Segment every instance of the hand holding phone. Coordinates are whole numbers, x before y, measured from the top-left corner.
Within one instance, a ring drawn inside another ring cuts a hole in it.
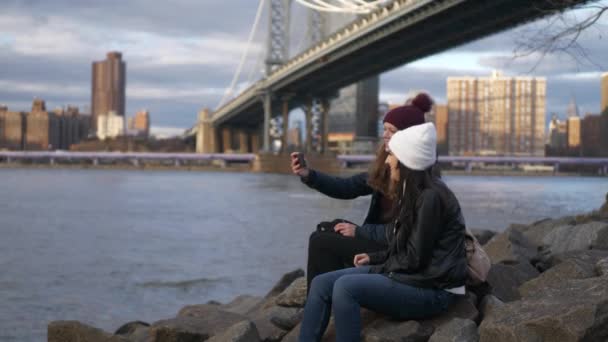
[[[297,157],[298,163],[301,168],[307,168],[306,159],[305,161],[304,154],[302,152],[298,152]]]

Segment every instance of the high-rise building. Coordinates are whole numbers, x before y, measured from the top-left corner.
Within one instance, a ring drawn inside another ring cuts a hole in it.
[[[447,105],[442,105],[436,104],[434,107],[434,113],[433,117],[437,132],[437,144],[438,154],[443,155],[447,155],[448,153],[448,109]]]
[[[100,140],[104,140],[108,138],[112,139],[125,134],[125,120],[124,116],[118,115],[112,110],[108,115],[100,115],[97,119],[97,136]]]
[[[375,76],[359,82],[341,89],[338,98],[331,101],[328,119],[328,131],[332,133],[352,133],[356,139],[358,137],[367,138],[372,137],[377,139],[377,122],[379,102],[378,98],[379,82],[379,77]]]
[[[568,149],[573,150],[579,149],[581,144],[581,118],[578,116],[572,116],[567,119],[567,143]]]
[[[553,155],[558,155],[563,154],[567,146],[568,135],[567,132],[567,123],[558,119],[556,114],[553,114],[552,119],[549,124],[549,139],[548,144],[551,150]]]
[[[581,141],[582,145],[582,155],[590,157],[598,157],[603,155],[602,147],[602,135],[601,124],[602,120],[600,115],[596,115],[586,114],[582,121],[581,129],[582,137]]]
[[[91,117],[93,128],[96,132],[98,120],[98,116],[107,115],[112,111],[120,116],[124,116],[125,112],[126,63],[122,60],[122,54],[119,52],[108,52],[106,60],[92,63],[92,84]]]
[[[0,111],[0,149],[15,150],[21,150],[24,148],[25,140],[25,119],[26,113],[22,112],[13,112],[6,110]]]
[[[26,115],[25,144],[25,150],[51,150],[60,148],[59,139],[59,122],[55,113],[46,111],[45,101],[41,99],[35,99],[32,105],[32,109],[30,113]]]
[[[602,113],[607,109],[608,105],[608,72],[602,74],[601,79],[601,104],[600,113]]]
[[[137,135],[148,137],[150,128],[150,116],[148,110],[141,110],[136,113],[134,117],[129,119],[128,129],[137,132]]]
[[[469,77],[449,77],[447,81],[448,113],[448,146],[450,155],[491,155],[514,156],[544,156],[546,79],[541,77],[506,77],[495,70],[490,77],[481,78]]]

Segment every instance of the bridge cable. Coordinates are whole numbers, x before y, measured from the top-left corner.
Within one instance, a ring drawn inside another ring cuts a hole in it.
[[[217,107],[218,108],[225,103],[234,90],[234,88],[239,77],[245,61],[248,54],[249,49],[257,28],[264,6],[264,0],[260,0],[252,27],[249,36],[245,50],[241,57],[239,64],[231,82],[229,87],[226,90],[223,97],[219,103]]]
[[[390,0],[378,0],[367,2],[360,0],[337,0],[344,6],[338,6],[331,4],[324,0],[295,0],[302,5],[319,11],[363,14],[368,13],[372,10],[385,3]],[[314,3],[308,2],[310,1]]]

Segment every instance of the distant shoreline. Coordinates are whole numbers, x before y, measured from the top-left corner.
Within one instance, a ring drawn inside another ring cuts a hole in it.
[[[117,170],[140,171],[180,171],[203,172],[229,172],[258,173],[251,170],[251,165],[244,163],[240,164],[218,165],[184,165],[180,166],[168,165],[153,165],[147,164],[133,165],[129,164],[107,165],[100,164],[96,165],[90,164],[64,164],[60,163],[52,164],[1,163],[0,164],[0,169],[47,169],[52,170],[56,169],[83,170]],[[447,170],[445,169],[441,171],[443,175],[449,176],[453,175],[464,176],[499,176],[546,177],[606,177],[601,175],[589,173],[565,172],[554,173],[552,172],[530,172],[506,170],[472,170],[470,173],[463,170]],[[367,168],[348,168],[343,170],[338,174],[345,176],[367,171]]]

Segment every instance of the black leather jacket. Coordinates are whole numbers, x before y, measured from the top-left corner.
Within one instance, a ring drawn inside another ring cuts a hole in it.
[[[400,282],[417,287],[430,288],[453,288],[465,285],[467,274],[467,264],[464,241],[465,233],[465,224],[459,203],[455,196],[440,180],[436,180],[436,187],[425,189],[417,200],[413,226],[407,235],[407,229],[395,229],[393,224],[388,230],[389,249],[385,251],[370,254],[371,273],[379,273],[384,274]],[[398,219],[404,222],[406,214],[404,210]],[[438,188],[443,188],[441,192]]]

